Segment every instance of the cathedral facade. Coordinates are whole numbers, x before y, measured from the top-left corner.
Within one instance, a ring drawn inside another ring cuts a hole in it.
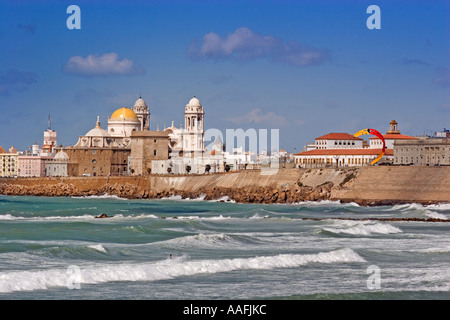
[[[177,128],[173,125],[163,131],[150,131],[150,111],[145,101],[140,97],[131,108],[122,107],[114,111],[108,119],[106,129],[101,127],[100,119],[98,115],[95,127],[79,138],[76,144],[56,151],[64,151],[68,158],[67,171],[68,176],[98,176],[121,175],[140,175],[152,173],[152,160],[167,160],[173,156],[194,157],[202,156],[205,152],[204,131],[204,114],[203,107],[197,98],[193,97],[185,107],[185,127]]]

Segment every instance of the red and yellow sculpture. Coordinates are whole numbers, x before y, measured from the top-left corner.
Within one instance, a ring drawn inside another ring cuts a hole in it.
[[[356,137],[366,134],[371,134],[376,136],[381,139],[382,143],[383,141],[383,146],[381,152],[371,163],[371,165],[375,164],[376,163],[382,158],[386,151],[385,150],[385,140],[382,134],[379,132],[377,130],[368,128],[369,129],[364,129],[359,131],[352,136]]]

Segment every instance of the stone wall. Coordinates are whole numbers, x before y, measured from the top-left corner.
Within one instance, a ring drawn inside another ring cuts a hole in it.
[[[246,170],[235,172],[201,175],[158,175],[127,177],[76,177],[54,178],[0,178],[0,194],[9,195],[66,196],[100,195],[109,194],[127,198],[162,198],[179,195],[186,198],[220,199],[225,196],[238,202],[249,203],[290,203],[303,201],[338,200],[345,202],[354,202],[365,205],[373,205],[415,202],[425,204],[450,202],[450,167],[420,167],[375,166],[367,167],[336,169],[329,168],[315,169],[279,169],[277,173],[272,175],[261,174],[260,170]]]

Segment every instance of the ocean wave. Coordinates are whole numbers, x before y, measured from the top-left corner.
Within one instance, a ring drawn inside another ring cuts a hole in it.
[[[102,244],[97,244],[93,245],[90,245],[87,247],[97,251],[105,253],[107,252],[105,248],[104,248]]]
[[[5,214],[7,215],[0,215],[0,220],[24,220],[37,221],[68,220],[89,220],[95,218],[94,216],[85,214],[84,215],[64,216],[16,216],[9,214]]]
[[[168,240],[159,243],[157,244],[165,247],[176,248],[194,247],[199,248],[213,247],[232,246],[239,246],[242,244],[240,242],[235,240],[234,238],[223,233],[205,234],[202,233],[194,235],[190,235]]]
[[[55,268],[32,271],[10,271],[0,273],[0,292],[6,293],[17,291],[45,290],[54,287],[80,288],[84,284],[93,284],[120,281],[155,281],[199,274],[211,274],[223,272],[231,272],[236,270],[290,268],[294,268],[313,263],[329,264],[340,263],[359,263],[367,262],[349,247],[332,251],[312,254],[282,254],[274,256],[261,256],[257,257],[214,260],[189,260],[185,257],[164,260],[150,263],[130,264],[101,264],[82,266],[71,265],[66,268]]]
[[[326,221],[332,225],[329,227],[325,227],[321,228],[321,230],[332,233],[337,234],[361,235],[384,234],[391,234],[400,233],[403,231],[397,227],[388,224],[370,221],[362,221],[340,220],[328,220]]]
[[[339,200],[322,200],[318,201],[305,201],[297,202],[287,205],[300,205],[308,207],[326,207],[330,206],[349,207],[360,207],[360,205],[354,202],[343,203]]]
[[[112,220],[135,219],[144,219],[148,218],[159,219],[160,217],[156,215],[152,214],[135,214],[137,215],[132,214],[128,215],[118,214],[111,214],[108,218],[98,219],[95,217],[99,214],[93,215],[88,214],[80,215],[56,216],[16,216],[9,214],[4,215],[0,215],[0,220],[21,220],[38,221],[36,222],[45,221],[91,221],[95,218],[95,221],[108,221]]]
[[[195,198],[184,198],[180,195],[172,195],[168,197],[162,197],[161,200],[166,200],[183,201],[202,201],[205,199],[206,195],[207,194],[201,194],[199,197]]]
[[[235,201],[228,196],[221,196],[223,197],[217,199],[205,200],[206,194],[202,194],[198,197],[194,198],[184,198],[180,195],[172,195],[168,197],[164,197],[160,199],[162,200],[166,200],[183,201],[192,201],[196,202],[198,201],[215,202],[219,202],[236,203]]]
[[[111,199],[124,200],[128,200],[130,199],[120,197],[116,195],[111,195],[106,193],[102,195],[98,195],[80,196],[71,196],[71,198],[76,199]]]
[[[3,214],[5,215],[0,215],[0,220],[18,220],[25,219],[25,217],[17,217],[13,215],[9,214]]]
[[[385,211],[399,212],[404,215],[413,215],[417,217],[423,217],[430,218],[443,219],[447,220],[449,218],[440,211],[450,211],[450,204],[441,204],[424,206],[424,205],[416,203],[411,203],[409,204],[403,204],[395,205],[390,208],[386,209]]]

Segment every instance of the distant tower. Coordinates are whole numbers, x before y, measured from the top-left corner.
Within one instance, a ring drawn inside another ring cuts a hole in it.
[[[400,131],[398,129],[398,123],[394,120],[392,120],[389,125],[389,131],[388,129],[387,134],[400,134]]]
[[[185,107],[185,127],[183,137],[183,153],[186,155],[194,155],[194,153],[204,153],[204,112],[203,108],[198,99],[194,96]]]
[[[135,104],[132,109],[134,111],[141,123],[141,131],[145,130],[149,130],[150,124],[150,116],[149,107],[147,106],[145,101],[140,97],[138,100],[136,100]]]
[[[48,129],[44,132],[43,151],[45,153],[53,153],[54,149],[57,145],[57,132],[51,129],[51,120],[50,115],[49,113],[48,122]]]

